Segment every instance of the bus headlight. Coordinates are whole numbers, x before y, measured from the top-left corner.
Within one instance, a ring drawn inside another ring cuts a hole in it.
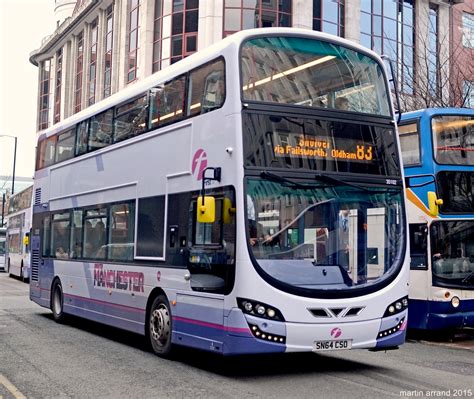
[[[455,308],[459,307],[460,303],[460,299],[456,296],[455,296],[451,299],[451,303],[454,308]]]
[[[403,311],[408,308],[408,297],[404,297],[390,304],[387,308],[383,316],[384,317],[386,317],[394,315]]]
[[[243,313],[262,318],[278,321],[285,321],[281,311],[274,307],[261,302],[256,301],[243,298],[237,298],[237,302],[238,306],[243,312]]]

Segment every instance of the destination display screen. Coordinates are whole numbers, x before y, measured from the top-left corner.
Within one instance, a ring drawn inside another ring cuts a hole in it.
[[[249,112],[243,114],[245,167],[263,167],[293,169],[306,169],[321,172],[357,173],[384,176],[400,176],[400,162],[393,128],[369,125],[360,123],[327,121],[322,119],[299,118],[271,115],[263,115]]]
[[[314,137],[308,138],[303,135],[290,133],[288,136],[288,144],[276,144],[274,147],[274,155],[277,157],[284,157],[291,156],[305,158],[340,159],[358,162],[370,162],[374,160],[373,153],[373,146],[357,140],[346,138],[343,143],[336,143],[324,137]]]

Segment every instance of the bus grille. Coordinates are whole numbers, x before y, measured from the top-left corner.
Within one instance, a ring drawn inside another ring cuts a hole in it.
[[[41,188],[39,188],[35,190],[35,200],[34,204],[37,205],[41,205]]]
[[[39,250],[32,250],[31,267],[31,280],[34,281],[38,281],[39,275]]]

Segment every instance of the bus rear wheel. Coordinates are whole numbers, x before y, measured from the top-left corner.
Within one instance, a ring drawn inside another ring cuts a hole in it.
[[[64,297],[61,283],[59,279],[54,282],[52,290],[51,304],[51,308],[53,315],[54,320],[59,323],[64,322],[65,316],[63,310]]]
[[[148,320],[147,335],[152,349],[155,354],[161,357],[170,357],[172,348],[171,338],[172,328],[172,320],[170,308],[167,298],[163,295],[159,295],[154,299],[149,312]]]

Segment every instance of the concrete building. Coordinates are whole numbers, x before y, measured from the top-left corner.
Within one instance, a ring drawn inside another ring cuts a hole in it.
[[[416,108],[419,104],[418,99],[428,99],[428,105],[440,100],[449,101],[450,92],[442,83],[442,77],[450,75],[450,62],[440,62],[449,56],[450,18],[451,5],[463,0],[100,0],[55,0],[57,25],[52,35],[44,39],[41,47],[31,54],[30,61],[39,67],[38,114],[38,132],[58,122],[198,50],[202,49],[236,31],[253,27],[288,26],[318,30],[338,35],[386,54],[398,62],[397,72],[403,96],[404,109]]]

